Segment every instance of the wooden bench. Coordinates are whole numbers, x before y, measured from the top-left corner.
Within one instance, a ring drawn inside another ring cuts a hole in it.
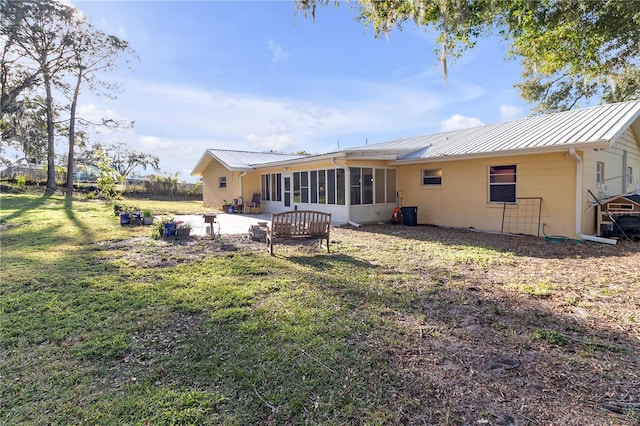
[[[318,239],[321,246],[324,239],[326,242],[327,253],[330,253],[329,244],[329,234],[331,219],[331,214],[322,212],[298,210],[272,214],[271,218],[271,222],[267,227],[266,241],[267,247],[271,255],[273,255],[273,246],[274,240],[279,238],[286,239],[306,238],[307,239]]]

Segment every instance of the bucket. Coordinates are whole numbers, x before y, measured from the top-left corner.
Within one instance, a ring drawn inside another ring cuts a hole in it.
[[[171,237],[175,236],[176,232],[176,224],[174,223],[167,223],[163,225],[163,236],[166,237]]]
[[[128,213],[121,213],[120,216],[120,224],[122,225],[126,225],[130,224],[130,214]]]

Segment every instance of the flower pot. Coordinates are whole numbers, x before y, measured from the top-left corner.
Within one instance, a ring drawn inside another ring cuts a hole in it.
[[[120,213],[120,224],[122,225],[126,225],[130,224],[130,219],[131,221],[130,214],[128,213]]]
[[[186,237],[190,236],[190,233],[191,229],[189,228],[177,228],[176,231],[176,236],[179,237]]]
[[[155,218],[152,216],[143,216],[142,221],[143,219],[143,225],[152,225],[154,221]]]
[[[163,227],[163,237],[172,237],[176,235],[176,224],[174,223],[165,223]]]

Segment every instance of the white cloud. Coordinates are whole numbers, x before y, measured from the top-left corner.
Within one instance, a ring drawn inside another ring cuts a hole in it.
[[[522,118],[523,114],[523,110],[516,106],[512,105],[508,105],[502,104],[499,108],[501,116],[501,121],[509,121],[517,119]]]
[[[476,127],[484,125],[484,122],[477,118],[463,116],[459,114],[455,114],[447,119],[440,122],[441,127],[440,128],[441,131],[448,131],[459,130],[469,128]]]
[[[281,60],[287,59],[289,55],[285,52],[281,46],[281,45],[274,41],[270,40],[268,43],[268,48],[272,53],[272,63],[275,63]]]
[[[215,90],[189,85],[134,80],[121,82],[127,88],[116,100],[94,99],[88,94],[83,111],[94,117],[135,120],[135,127],[103,138],[102,142],[124,141],[132,149],[154,154],[160,158],[160,166],[163,173],[182,172],[181,179],[194,180],[182,171],[193,168],[205,150],[211,148],[259,151],[274,149],[283,152],[307,151],[320,154],[363,144],[367,139],[370,143],[429,133],[437,130],[439,112],[460,102],[472,99],[481,92],[477,87],[460,84],[445,96],[434,93],[428,82],[402,81],[376,83],[364,80],[333,80],[309,82],[308,87],[317,88],[317,92],[306,93],[304,97],[290,98],[238,92]],[[463,121],[470,125],[483,124],[475,119],[447,120],[450,125],[460,126]]]

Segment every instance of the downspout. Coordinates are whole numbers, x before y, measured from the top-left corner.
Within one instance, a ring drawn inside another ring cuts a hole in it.
[[[242,199],[242,203],[244,203],[243,196],[243,179],[242,179],[247,173],[247,171],[243,171],[239,176],[239,199]]]
[[[614,245],[617,243],[618,240],[582,234],[582,190],[583,184],[582,180],[583,168],[583,163],[581,157],[576,153],[575,148],[570,148],[569,154],[576,162],[576,206],[575,204],[576,235],[583,240]]]

